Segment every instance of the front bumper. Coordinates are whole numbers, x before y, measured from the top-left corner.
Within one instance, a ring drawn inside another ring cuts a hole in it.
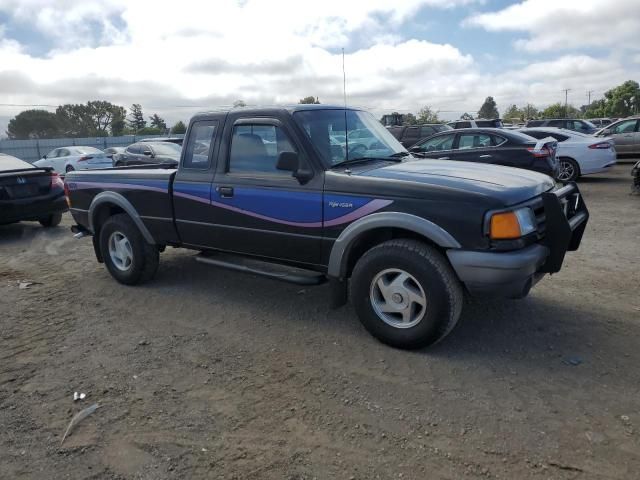
[[[0,224],[5,224],[23,221],[36,221],[44,217],[57,213],[62,213],[69,210],[63,193],[53,196],[20,199],[0,202]]]
[[[453,268],[470,293],[477,296],[493,296],[511,298],[518,298],[526,296],[531,288],[547,273],[554,273],[560,270],[567,251],[578,250],[589,216],[588,210],[576,185],[572,183],[554,191],[545,193],[540,197],[544,210],[544,236],[539,242],[518,250],[505,252],[483,251],[474,251],[455,249],[448,250],[447,255]]]

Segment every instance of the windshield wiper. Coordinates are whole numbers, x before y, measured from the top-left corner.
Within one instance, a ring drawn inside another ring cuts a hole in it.
[[[389,156],[389,157],[396,158],[401,158],[412,155],[412,153],[407,151],[400,151],[402,152],[397,152]]]
[[[331,168],[332,168],[366,162],[374,160],[378,160],[395,162],[397,163],[402,161],[400,157],[396,157],[392,156],[382,157],[369,156],[350,159],[344,160],[332,165]]]

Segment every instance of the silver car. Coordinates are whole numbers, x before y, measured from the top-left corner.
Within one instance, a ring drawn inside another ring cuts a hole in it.
[[[640,154],[640,115],[619,120],[609,125],[595,133],[595,136],[602,137],[610,137],[614,140],[616,150],[618,154]]]

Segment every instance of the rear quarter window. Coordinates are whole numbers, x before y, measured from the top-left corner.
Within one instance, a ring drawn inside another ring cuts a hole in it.
[[[507,139],[498,135],[491,135],[492,143],[493,146],[499,146],[507,142]]]
[[[191,127],[187,141],[184,147],[183,168],[192,169],[201,169],[205,170],[209,168],[210,164],[211,153],[215,142],[218,124],[218,121],[196,121]]]

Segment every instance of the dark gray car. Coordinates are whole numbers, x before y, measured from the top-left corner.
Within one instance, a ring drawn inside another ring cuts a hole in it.
[[[135,165],[164,164],[170,164],[177,165],[179,161],[181,150],[181,146],[168,142],[139,142],[129,146],[125,149],[124,153],[120,154],[114,165],[117,167]]]
[[[594,134],[598,129],[594,124],[589,121],[580,119],[541,119],[539,120],[529,120],[526,124],[526,128],[537,127],[549,127],[562,128],[588,134]]]

